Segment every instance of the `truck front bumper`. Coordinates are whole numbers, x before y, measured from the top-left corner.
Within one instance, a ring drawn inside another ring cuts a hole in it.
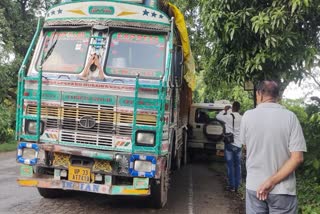
[[[139,180],[139,178],[135,179],[133,185],[115,185],[88,183],[82,183],[65,180],[58,180],[42,178],[22,178],[17,178],[18,185],[26,187],[33,187],[53,189],[60,189],[67,190],[82,191],[96,193],[111,195],[132,195],[147,196],[151,193],[149,185],[149,179]]]

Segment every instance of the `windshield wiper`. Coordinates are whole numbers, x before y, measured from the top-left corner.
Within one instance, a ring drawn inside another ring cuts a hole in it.
[[[41,61],[41,65],[43,65],[45,62],[51,55],[55,46],[56,46],[58,40],[58,36],[56,39],[49,49],[44,56],[44,53]],[[56,32],[55,33],[53,37],[53,39],[54,39]]]

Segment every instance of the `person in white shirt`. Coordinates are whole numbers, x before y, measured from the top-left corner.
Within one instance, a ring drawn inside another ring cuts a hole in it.
[[[228,183],[227,190],[234,192],[239,188],[241,181],[241,162],[242,146],[240,142],[240,125],[242,116],[239,114],[240,106],[239,102],[235,101],[233,103],[231,111],[227,111],[229,110],[228,106],[216,116],[217,119],[222,121],[225,123],[226,133],[233,133],[233,142],[227,141],[225,139],[225,146],[224,153],[227,165],[227,171]]]
[[[247,170],[246,189],[246,214],[263,213],[281,213],[296,214],[298,211],[298,206],[296,194],[296,182],[294,170],[303,162],[303,152],[306,152],[306,144],[301,126],[295,114],[284,107],[277,103],[279,95],[279,87],[277,83],[273,81],[264,81],[257,85],[256,92],[258,106],[254,109],[247,111],[243,116],[241,124],[240,137],[241,142],[246,145],[247,156],[246,165]]]

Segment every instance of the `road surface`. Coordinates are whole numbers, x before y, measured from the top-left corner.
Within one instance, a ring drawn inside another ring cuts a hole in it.
[[[123,214],[127,213],[134,214],[160,214],[164,213],[169,214],[232,214],[243,213],[243,202],[230,193],[224,191],[224,184],[222,175],[210,169],[206,161],[197,161],[184,167],[180,170],[172,173],[167,207],[159,210],[151,208],[148,198],[141,197],[112,197],[103,195],[79,192],[75,192],[69,197],[57,199],[45,199],[40,196],[35,188],[23,187],[19,187],[16,182],[19,172],[19,165],[15,161],[15,152],[8,153],[0,153],[0,183],[1,187],[0,196],[0,214],[62,214],[98,214],[102,213],[115,214]]]

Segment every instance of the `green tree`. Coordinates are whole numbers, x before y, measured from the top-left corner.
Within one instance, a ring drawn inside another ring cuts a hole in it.
[[[36,19],[32,9],[29,9],[28,1],[22,0],[20,1],[4,0],[0,2],[0,48],[3,50],[0,56],[0,80],[2,83],[0,100],[1,104],[5,98],[10,98],[14,102],[16,97],[14,92],[15,90],[17,79],[17,73],[23,57],[29,45],[31,39],[33,35],[35,24]]]
[[[37,21],[38,18],[44,15],[47,9],[54,4],[60,2],[60,0],[1,0],[0,3],[0,80],[2,84],[0,91],[0,104],[7,98],[14,102],[16,98],[15,90],[17,83],[17,76],[19,68],[23,58],[26,53],[35,30]]]
[[[54,3],[58,2],[58,0],[1,0],[0,3],[0,80],[1,84],[0,93],[0,136],[1,140],[0,143],[8,141],[13,135],[15,111],[17,76],[19,68],[28,48],[36,27],[37,19],[45,14],[45,10],[49,8]]]
[[[200,56],[204,55],[203,51],[205,51],[204,47],[205,47],[207,43],[203,26],[200,19],[199,12],[199,3],[198,1],[190,0],[174,0],[170,1],[177,6],[181,11],[184,15],[185,20],[186,22],[189,35],[190,44],[196,64],[196,71],[200,72],[203,68],[202,63],[202,57]]]
[[[271,78],[282,82],[283,88],[290,82],[294,80],[297,81],[303,77],[303,72],[314,65],[316,55],[319,50],[319,41],[318,37],[320,18],[320,1],[316,0],[281,0],[275,1],[267,0],[263,1],[253,0],[200,0],[199,4],[201,20],[205,30],[205,36],[208,41],[208,45],[206,45],[207,53],[204,57],[206,62],[207,79],[212,82],[218,78],[224,80],[230,81],[243,82],[247,79],[256,80]]]

